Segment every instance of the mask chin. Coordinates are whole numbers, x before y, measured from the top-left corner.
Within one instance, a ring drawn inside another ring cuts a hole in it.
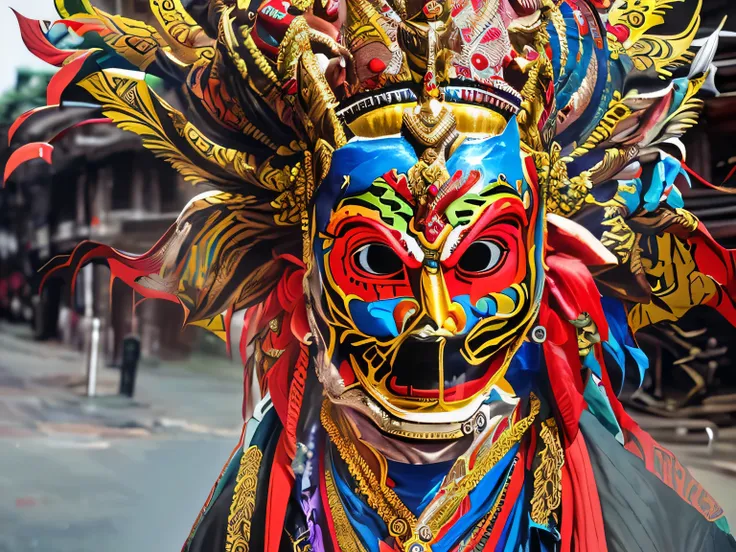
[[[338,396],[331,396],[328,391],[328,398],[335,404],[352,408],[371,420],[382,432],[392,436],[409,439],[436,440],[450,440],[459,439],[473,432],[473,421],[483,403],[482,398],[477,404],[466,407],[466,412],[460,411],[440,413],[426,413],[406,412],[399,418],[390,413],[367,393],[361,389],[353,389]]]
[[[354,409],[373,422],[383,433],[400,438],[430,440],[449,440],[460,439],[475,432],[479,427],[483,427],[490,419],[490,411],[494,406],[487,401],[488,392],[479,393],[465,401],[461,407],[435,412],[425,412],[415,409],[406,409],[392,403],[390,399],[377,393],[375,389],[370,391],[358,385],[347,390],[337,367],[326,354],[327,348],[320,331],[318,335],[318,351],[316,369],[328,399],[335,404]],[[515,403],[516,397],[500,392],[501,399],[508,403]]]
[[[327,392],[328,399],[336,405],[352,408],[370,420],[384,433],[390,436],[406,439],[444,441],[461,439],[484,429],[491,420],[497,407],[496,402],[487,402],[485,396],[477,396],[463,408],[451,412],[433,413],[403,412],[400,419],[392,414],[362,389],[354,388],[335,397]],[[515,397],[502,395],[502,401],[512,405],[519,401]],[[326,390],[335,387],[325,385]]]

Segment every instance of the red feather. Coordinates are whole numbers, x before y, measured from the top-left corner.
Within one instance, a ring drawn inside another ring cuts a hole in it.
[[[51,164],[52,160],[53,146],[47,143],[41,142],[34,142],[23,145],[11,154],[5,166],[3,181],[3,186],[16,169],[21,165],[29,161],[36,159],[43,159],[46,163]]]
[[[21,37],[28,50],[40,59],[52,65],[59,67],[63,65],[70,57],[78,54],[77,50],[60,50],[50,43],[42,31],[39,21],[25,17],[13,9],[13,11],[18,21]]]
[[[47,92],[47,105],[61,104],[61,96],[66,89],[75,79],[82,67],[88,56],[89,52],[85,52],[67,64],[53,76],[48,85]]]

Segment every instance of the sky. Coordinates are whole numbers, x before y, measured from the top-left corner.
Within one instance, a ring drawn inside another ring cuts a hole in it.
[[[16,70],[21,67],[43,68],[52,69],[51,66],[39,60],[26,50],[21,40],[16,19],[10,9],[12,7],[27,17],[38,19],[54,20],[58,18],[54,9],[54,0],[0,0],[0,93],[15,86]]]

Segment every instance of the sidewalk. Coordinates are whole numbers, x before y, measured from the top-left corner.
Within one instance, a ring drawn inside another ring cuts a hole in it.
[[[30,552],[34,550],[61,552],[165,552],[179,550],[215,479],[239,438],[241,426],[241,368],[221,358],[205,356],[193,357],[186,362],[139,368],[134,400],[117,396],[119,371],[100,367],[97,388],[100,395],[92,400],[85,397],[86,379],[84,356],[53,342],[33,342],[28,328],[0,324],[0,471],[0,552]]]
[[[162,363],[155,367],[141,366],[138,372],[134,399],[118,396],[119,370],[100,367],[98,374],[97,397],[86,398],[86,368],[84,355],[68,349],[57,343],[33,341],[29,328],[0,322],[0,437],[31,437],[35,435],[71,434],[104,437],[144,437],[153,433],[170,433],[185,432],[238,437],[241,426],[242,371],[236,364],[215,356],[196,356],[180,363]]]

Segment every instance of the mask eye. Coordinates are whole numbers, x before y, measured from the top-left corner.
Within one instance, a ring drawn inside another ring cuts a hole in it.
[[[507,250],[495,241],[485,240],[480,240],[471,244],[463,254],[457,265],[460,270],[467,273],[472,273],[479,274],[489,272],[498,266],[505,256]]]
[[[353,255],[353,261],[359,270],[374,276],[390,276],[396,274],[402,270],[404,266],[402,261],[394,251],[389,246],[378,243],[369,243],[359,248]]]

